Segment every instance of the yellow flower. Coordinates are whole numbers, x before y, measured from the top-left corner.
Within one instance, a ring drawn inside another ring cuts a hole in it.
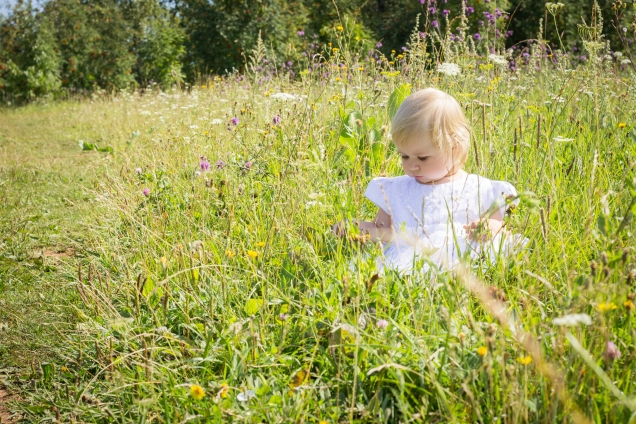
[[[340,49],[334,47],[333,49],[332,47],[332,52],[335,53]]]
[[[486,356],[486,355],[488,351],[487,347],[483,346],[482,346],[477,349],[477,351],[478,355],[482,357]]]
[[[236,255],[235,254],[234,252],[230,250],[226,250],[225,253],[226,256],[230,258],[232,258]]]
[[[339,31],[343,31],[344,30],[343,26],[339,25],[335,28]]]
[[[618,125],[619,129],[620,127],[621,129],[626,127],[626,124],[624,123],[619,123]]]
[[[518,362],[523,365],[529,365],[532,361],[532,357],[530,356],[525,356],[517,358],[517,362]]]
[[[359,67],[359,71],[364,71],[364,68],[363,67]]]
[[[227,383],[223,383],[222,385],[221,383],[221,389],[219,392],[219,396],[222,398],[226,398],[228,395],[229,387]]]
[[[204,131],[204,135],[207,135],[209,133],[206,131]]]
[[[327,424],[329,423],[325,420],[321,420],[320,422],[319,420],[319,424]]]
[[[336,81],[341,81],[341,78],[337,77],[336,78],[335,77]]]
[[[624,303],[624,307],[628,309],[629,310],[633,310],[635,307],[634,303],[630,300],[626,300]]]
[[[253,259],[259,256],[259,253],[256,251],[250,250],[249,249],[247,253],[249,257]]]
[[[191,385],[190,388],[190,395],[196,400],[200,400],[205,396],[205,392],[204,390],[201,386],[197,385]]]
[[[68,370],[66,366],[62,366],[61,369],[62,372],[67,372]]]
[[[392,61],[389,62],[390,65],[394,65],[394,62]]]
[[[261,242],[263,241],[257,243],[258,248],[259,247],[261,247],[265,246],[265,242]]]
[[[601,302],[597,307],[600,312],[605,312],[616,309],[618,307],[612,302],[607,303],[605,302]]]

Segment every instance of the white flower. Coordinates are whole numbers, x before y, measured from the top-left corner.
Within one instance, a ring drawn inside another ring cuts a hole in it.
[[[454,76],[461,74],[461,69],[458,64],[443,62],[445,63],[440,64],[436,69],[437,72],[447,74],[445,75]]]
[[[622,57],[623,56],[622,52],[614,52],[614,56],[618,58]]]
[[[575,326],[579,324],[590,325],[592,324],[591,317],[587,314],[570,314],[553,320],[553,324],[559,326]]]
[[[138,175],[142,173],[142,168],[138,168],[140,167],[136,168],[136,170],[135,170]]]
[[[559,136],[556,137],[552,139],[556,142],[570,142],[575,140],[572,138],[567,138]]]
[[[491,53],[488,57],[488,59],[496,64],[501,65],[506,65],[509,63],[508,62],[503,56],[492,54]]]
[[[198,125],[190,125],[189,128],[192,129],[197,129],[199,128]]]
[[[631,63],[631,60],[629,59],[624,59],[622,60],[621,60],[620,64],[623,65]]]
[[[217,125],[222,124],[223,121],[220,119],[214,119],[209,123],[212,125]]]
[[[255,397],[256,397],[255,392],[252,390],[247,390],[247,391],[239,393],[236,399],[242,402],[245,402]]]
[[[291,94],[287,93],[281,93],[283,92],[279,93],[275,93],[270,96],[273,99],[277,99],[285,101],[290,100],[295,100],[298,98],[297,97]]]

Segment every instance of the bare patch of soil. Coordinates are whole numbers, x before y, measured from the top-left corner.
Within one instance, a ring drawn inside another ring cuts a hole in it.
[[[8,410],[6,403],[12,400],[15,400],[15,397],[13,397],[5,390],[0,387],[0,424],[12,424],[17,422],[17,417]]]
[[[62,250],[56,249],[44,249],[43,254],[44,257],[48,257],[56,259],[61,259],[70,257],[75,255],[75,249],[71,247]]]

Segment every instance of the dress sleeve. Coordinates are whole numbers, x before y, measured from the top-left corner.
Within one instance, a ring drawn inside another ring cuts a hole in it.
[[[505,216],[506,211],[508,206],[506,200],[509,197],[516,197],[517,193],[516,189],[509,183],[505,181],[491,181],[491,207],[496,204],[500,211],[502,217]],[[519,203],[519,199],[515,199],[511,204],[518,205]]]
[[[375,178],[370,181],[368,185],[364,195],[372,202],[388,214],[389,214],[389,209],[390,189],[392,181],[388,178]]]

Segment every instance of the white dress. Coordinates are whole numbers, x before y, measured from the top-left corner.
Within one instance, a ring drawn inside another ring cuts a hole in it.
[[[394,240],[384,245],[384,256],[378,259],[378,267],[382,273],[385,267],[397,270],[402,273],[411,273],[414,267],[414,259],[424,259],[415,262],[423,265],[420,269],[426,270],[431,266],[449,269],[459,263],[460,258],[485,256],[494,259],[501,253],[506,253],[527,242],[518,235],[511,236],[502,231],[491,240],[484,242],[471,241],[463,226],[488,215],[498,207],[504,217],[506,206],[506,196],[518,196],[515,188],[508,182],[491,180],[474,174],[467,174],[458,180],[434,185],[421,184],[411,177],[405,176],[390,178],[375,178],[368,185],[365,196],[392,217],[395,233]]]

